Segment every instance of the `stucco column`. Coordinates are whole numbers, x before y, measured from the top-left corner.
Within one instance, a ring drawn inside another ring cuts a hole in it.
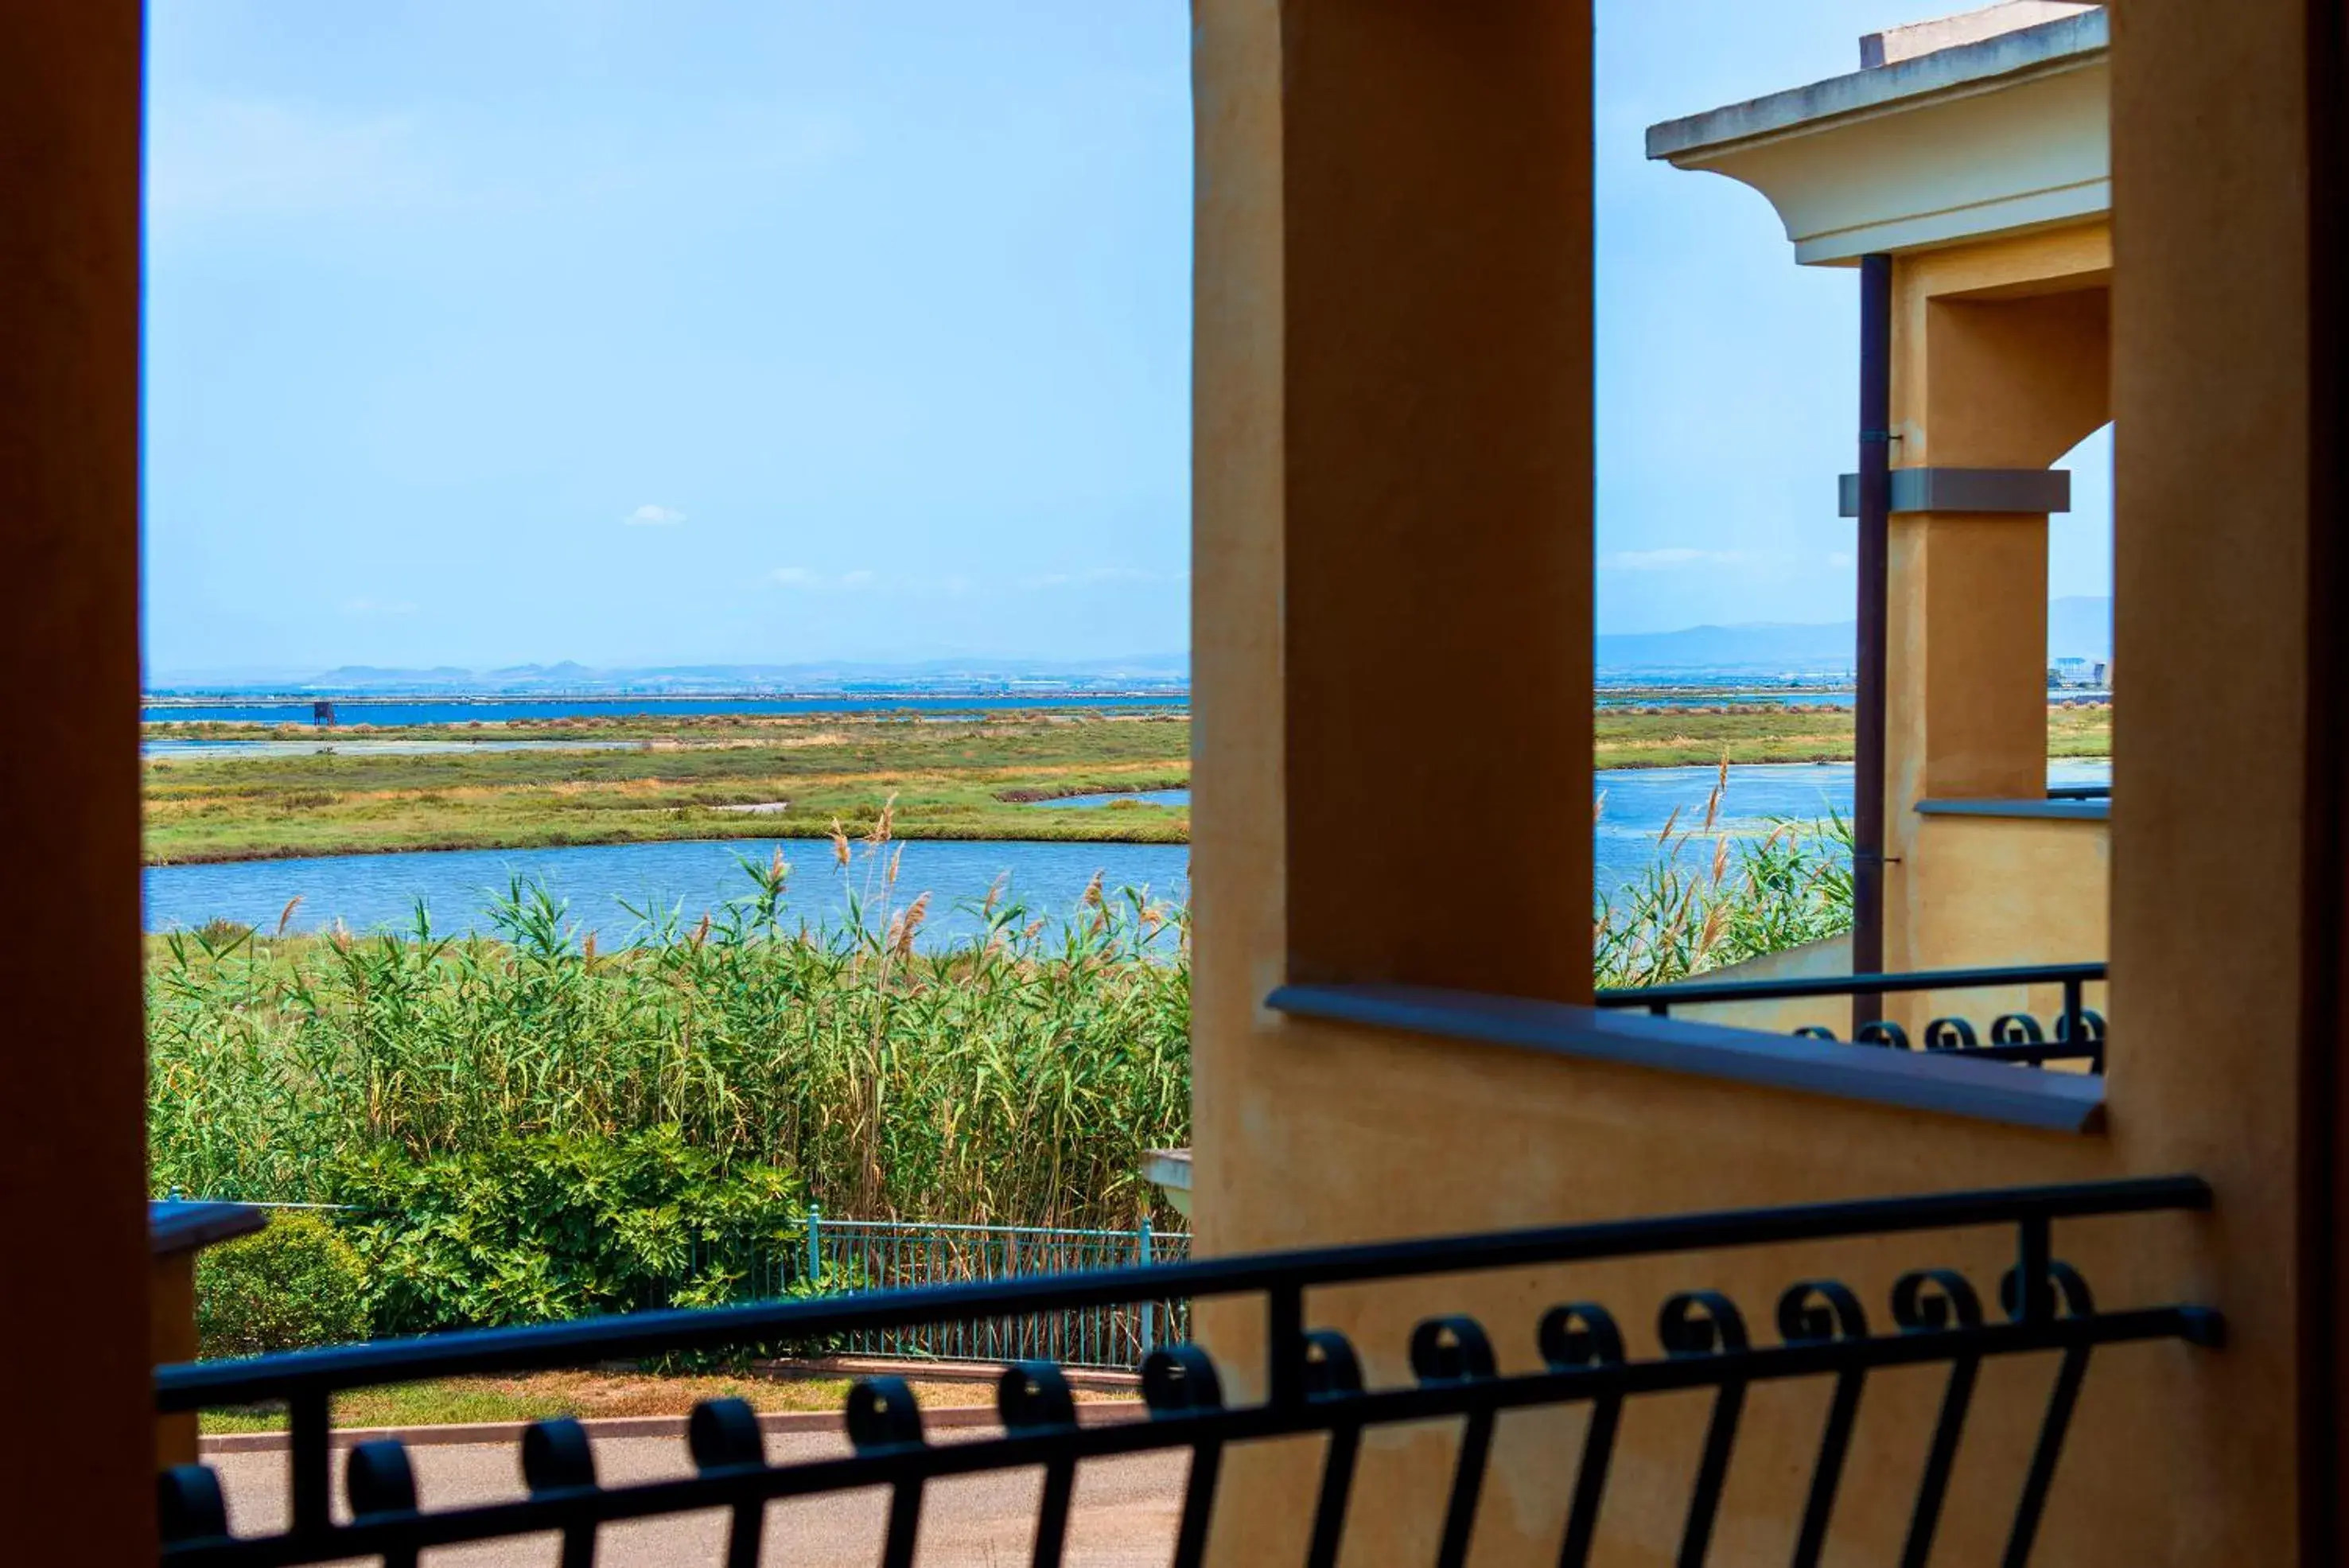
[[[1887,688],[1886,965],[1896,971],[1992,960],[1998,954],[1968,952],[1964,935],[1937,929],[1936,912],[1948,907],[1954,867],[1930,865],[1917,803],[1925,800],[2039,800],[2045,791],[2048,516],[2044,514],[1904,512],[1891,518]],[[1895,265],[1893,421],[1895,468],[2044,469],[2108,418],[2107,246],[2100,228],[1901,257]]]
[[[1197,169],[1194,426],[1194,1214],[1200,1250],[1219,1252],[1526,1221],[1556,1209],[1521,1181],[1492,1179],[1496,1158],[1468,1089],[1492,1064],[1469,1048],[1330,1037],[1263,1007],[1284,980],[1396,981],[1572,1000],[1591,990],[1590,23],[1587,0],[1194,0]],[[1209,1552],[1217,1563],[1301,1561],[1315,1455],[1301,1445],[1253,1445],[1226,1459]],[[1247,1302],[1202,1302],[1193,1322],[1237,1398],[1263,1394],[1263,1314]],[[1349,1561],[1399,1561],[1418,1508],[1366,1479],[1350,1526]],[[1363,1335],[1377,1377],[1393,1379],[1396,1334]],[[1517,1518],[1513,1480],[1495,1478],[1486,1521]],[[1480,1551],[1506,1526],[1480,1522]]]
[[[1589,995],[1591,617],[1589,20],[1587,5],[1526,0],[1451,6],[1316,0],[1198,0],[1196,16],[1197,255],[1195,374],[1195,1199],[1202,1238],[1217,1249],[1269,1242],[1283,1216],[1262,1199],[1289,1136],[1250,1108],[1288,1075],[1324,1078],[1331,1064],[1302,1058],[1261,1002],[1283,980],[1396,981],[1569,1000]]]

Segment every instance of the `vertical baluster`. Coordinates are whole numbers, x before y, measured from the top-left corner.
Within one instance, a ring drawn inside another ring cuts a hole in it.
[[[1951,1367],[1913,1511],[1911,1525],[1901,1559],[1902,1568],[1926,1568],[1979,1366],[1980,1355],[1961,1354],[1951,1359]],[[1904,1275],[1896,1284],[1893,1300],[1894,1318],[1905,1333],[1933,1333],[1971,1330],[1981,1326],[1979,1298],[1964,1277],[1948,1270],[1929,1270]]]
[[[1007,1367],[998,1386],[998,1414],[1008,1434],[1023,1435],[1076,1431],[1076,1416],[1072,1396],[1061,1371],[1050,1362],[1028,1361]],[[1063,1554],[1075,1468],[1074,1456],[1064,1449],[1046,1464],[1031,1560],[1033,1568],[1059,1568]]]
[[[2054,1320],[2054,1304],[2051,1277],[2052,1255],[2051,1222],[2044,1214],[2025,1218],[2019,1222],[2017,1287],[2020,1293],[2012,1309],[2016,1321],[2028,1324],[2042,1324]]]
[[[208,1466],[190,1462],[165,1469],[157,1477],[157,1513],[160,1541],[165,1545],[225,1540],[229,1534],[224,1498],[217,1472]]]
[[[591,1496],[597,1485],[592,1449],[583,1425],[568,1417],[535,1422],[523,1431],[521,1461],[526,1487],[534,1500],[570,1491]],[[592,1518],[564,1526],[559,1568],[593,1568],[596,1553],[596,1526]]]
[[[1837,1375],[1792,1562],[1795,1568],[1813,1568],[1822,1552],[1864,1383],[1865,1369],[1855,1365]],[[1865,1341],[1868,1332],[1865,1314],[1856,1294],[1837,1281],[1818,1281],[1795,1284],[1783,1294],[1776,1310],[1781,1336],[1790,1345]]]
[[[330,1409],[327,1391],[306,1389],[289,1397],[289,1470],[292,1530],[297,1535],[314,1534],[330,1528]]]
[[[1293,1284],[1280,1284],[1268,1288],[1268,1339],[1269,1402],[1278,1407],[1294,1406],[1305,1398],[1309,1343],[1303,1328],[1302,1288]]]
[[[860,1454],[916,1453],[925,1444],[918,1407],[907,1385],[897,1377],[879,1377],[858,1381],[850,1390],[846,1421],[852,1442]],[[881,1568],[912,1568],[923,1501],[924,1479],[919,1472],[900,1479],[894,1485]]]
[[[1140,1358],[1146,1358],[1155,1347],[1157,1304],[1154,1296],[1149,1296],[1141,1304],[1140,1331],[1137,1349]],[[1137,1263],[1145,1269],[1154,1263],[1153,1227],[1149,1216],[1145,1213],[1140,1222],[1137,1243]]]
[[[1561,1568],[1582,1568],[1589,1556],[1623,1403],[1619,1391],[1599,1395],[1592,1403],[1559,1560]],[[1546,1363],[1553,1372],[1620,1366],[1626,1358],[1620,1331],[1606,1309],[1592,1303],[1557,1306],[1544,1315],[1537,1338]]]
[[[1742,1411],[1745,1385],[1742,1379],[1725,1377],[1720,1382],[1692,1491],[1678,1561],[1682,1568],[1701,1568],[1707,1553]],[[1660,1323],[1660,1336],[1668,1354],[1677,1358],[1744,1353],[1749,1346],[1743,1319],[1733,1303],[1717,1292],[1679,1293],[1665,1302]]]
[[[1010,1320],[1007,1315],[986,1320],[988,1359],[1011,1359],[1005,1350],[1010,1333]],[[999,1234],[991,1239],[999,1254],[997,1259],[995,1278],[1008,1277],[1009,1255],[1008,1237]],[[988,1256],[989,1240],[983,1238],[978,1243],[982,1262]]]
[[[1409,1345],[1413,1373],[1423,1386],[1457,1385],[1495,1377],[1496,1361],[1487,1336],[1472,1317],[1454,1316],[1424,1321],[1414,1328]],[[1470,1411],[1465,1417],[1454,1480],[1440,1537],[1435,1568],[1464,1568],[1489,1455],[1495,1414],[1489,1407]]]
[[[1361,1429],[1359,1422],[1340,1417],[1331,1425],[1305,1568],[1334,1568],[1340,1542],[1359,1452]],[[1359,1359],[1343,1335],[1327,1330],[1299,1336],[1296,1398],[1346,1401],[1361,1395],[1362,1381]]]
[[[1141,1368],[1142,1393],[1153,1420],[1207,1413],[1224,1407],[1219,1379],[1209,1358],[1195,1345],[1174,1345],[1152,1352]],[[1194,1445],[1171,1568],[1197,1568],[1203,1557],[1219,1473],[1222,1443],[1210,1438]]]
[[[2087,1369],[2091,1347],[2084,1345],[2066,1349],[2061,1361],[2023,1489],[2002,1562],[2006,1568],[2023,1568],[2029,1559],[2075,1406]],[[2048,1279],[2060,1292],[2067,1316],[2092,1316],[2095,1305],[2084,1279],[2067,1264],[2053,1262],[2048,1267]],[[2002,1283],[2002,1295],[2012,1317],[2023,1302],[2023,1281],[2012,1273]]]
[[[688,1417],[688,1449],[698,1471],[704,1475],[752,1471],[765,1468],[764,1445],[756,1413],[747,1402],[735,1397],[702,1401],[694,1407]],[[731,1511],[725,1568],[757,1568],[762,1543],[765,1505],[762,1499],[754,1498],[736,1504]]]
[[[418,1510],[418,1492],[412,1469],[403,1443],[388,1438],[353,1447],[346,1462],[346,1492],[356,1522],[369,1523],[412,1517]],[[385,1568],[417,1568],[419,1551],[413,1544],[387,1550],[380,1557]]]

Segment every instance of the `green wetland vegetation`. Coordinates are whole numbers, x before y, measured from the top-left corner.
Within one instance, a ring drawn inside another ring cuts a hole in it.
[[[869,828],[893,794],[898,835],[931,838],[1185,841],[1187,811],[1143,805],[1112,812],[1034,804],[1062,796],[1178,787],[1189,782],[1189,720],[1182,714],[1051,713],[936,721],[867,715],[546,721],[457,731],[501,740],[576,741],[581,748],[386,754],[360,750],[286,756],[172,753],[146,761],[147,858],[158,864],[429,849],[515,848],[657,840],[827,836],[835,819],[855,832]],[[258,726],[149,726],[150,733],[207,739],[448,740],[449,729],[284,731]]]
[[[516,887],[493,938],[440,939],[422,918],[408,936],[276,939],[235,926],[156,938],[148,977],[151,1178],[159,1189],[260,1200],[345,1202],[401,1189],[436,1163],[542,1140],[656,1137],[678,1147],[678,1179],[719,1187],[753,1168],[781,1173],[782,1196],[840,1214],[1049,1225],[1130,1225],[1149,1210],[1154,1193],[1137,1174],[1143,1150],[1188,1138],[1188,965],[1185,914],[1108,890],[1091,895],[1080,918],[1048,926],[1011,905],[992,909],[987,935],[940,950],[916,948],[926,901],[875,905],[858,928],[806,933],[788,919],[780,868],[752,867],[753,891],[713,918],[611,952],[572,939],[555,905],[530,886]],[[527,1156],[562,1166],[573,1157],[550,1144]],[[892,853],[879,836],[863,853]]]
[[[676,790],[681,757],[704,789],[766,794],[781,775],[798,798],[824,801],[829,856],[870,869],[873,895],[837,927],[810,930],[790,910],[782,858],[745,862],[741,897],[692,925],[649,910],[640,941],[600,951],[536,886],[512,885],[488,936],[442,937],[421,908],[404,934],[295,936],[224,922],[150,938],[147,977],[151,1172],[156,1191],[348,1208],[219,1250],[201,1282],[209,1354],[739,1298],[771,1288],[773,1260],[804,1246],[806,1215],[1109,1228],[1181,1224],[1138,1173],[1144,1150],[1190,1140],[1188,911],[1096,884],[1073,917],[1051,923],[991,898],[983,933],[943,947],[916,942],[931,909],[896,889],[898,838],[993,812],[1017,813],[1019,836],[1036,836],[1055,816],[1007,794],[1185,782],[1187,724],[1178,720],[908,726],[825,722],[775,741],[672,751],[182,761],[150,765],[162,822],[212,822],[211,846],[280,844],[300,811],[322,814],[310,850],[387,826],[356,802],[402,797],[410,832],[507,834],[531,820],[532,800],[595,799],[563,833],[636,795]],[[1602,718],[1602,745],[1657,763],[1707,751],[1722,770],[1709,801],[1664,826],[1645,876],[1593,904],[1593,962],[1600,986],[1659,984],[1834,934],[1849,926],[1848,836],[1842,822],[1778,822],[1759,835],[1722,823],[1729,763],[1763,747],[1834,749],[1837,714],[1680,711]],[[477,810],[398,794],[433,765],[481,771]],[[2058,754],[2094,754],[2108,733],[2108,712],[2055,713]],[[1067,810],[1094,836],[1136,813]],[[273,791],[331,794],[316,807],[267,803]]]
[[[1107,809],[1052,806],[1057,797],[1177,788],[1190,782],[1190,719],[1183,713],[1065,711],[937,719],[866,715],[581,718],[465,727],[455,734],[493,740],[574,742],[574,748],[389,754],[356,750],[293,756],[175,752],[146,761],[147,857],[160,864],[430,849],[517,848],[679,839],[824,837],[836,819],[855,833],[870,828],[885,798],[896,796],[895,833],[906,837],[1185,843],[1190,831],[1187,807],[1134,803]],[[1595,720],[1596,762],[1603,768],[1847,761],[1853,742],[1849,710],[1744,707],[1608,709]],[[449,728],[313,730],[217,724],[149,725],[150,735],[198,739],[352,742],[450,739]],[[2110,707],[2052,707],[2049,753],[2056,758],[2110,754]],[[1397,715],[1396,745],[1441,744],[1440,734]]]
[[[1759,838],[1735,836],[1719,827],[1729,786],[1729,763],[1723,763],[1702,811],[1669,818],[1656,838],[1656,855],[1641,877],[1595,900],[1592,924],[1595,983],[1600,990],[1667,984],[1741,961],[1830,938],[1851,929],[1850,826],[1846,819],[1775,821]]]

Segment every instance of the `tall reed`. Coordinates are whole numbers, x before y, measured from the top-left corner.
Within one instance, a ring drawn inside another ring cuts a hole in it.
[[[1841,933],[1851,925],[1850,827],[1839,814],[1814,823],[1774,818],[1759,839],[1719,828],[1730,779],[1725,759],[1703,808],[1701,821],[1682,827],[1679,809],[1671,813],[1657,837],[1656,856],[1642,876],[1610,897],[1597,897],[1592,919],[1595,982],[1601,988],[1659,985]]]
[[[689,924],[678,910],[638,909],[636,940],[600,951],[543,888],[518,878],[493,909],[492,937],[439,935],[421,904],[405,934],[292,939],[220,926],[162,938],[149,973],[150,1161],[156,1188],[254,1199],[333,1199],[339,1163],[386,1147],[419,1158],[467,1149],[511,1134],[614,1134],[667,1125],[720,1157],[792,1169],[831,1214],[1061,1225],[1132,1224],[1154,1200],[1137,1173],[1144,1148],[1188,1141],[1188,916],[1138,891],[1091,889],[1080,911],[1052,922],[991,894],[976,938],[917,946],[927,897],[900,901],[886,815],[853,854],[843,834],[833,871],[851,880],[851,919],[823,930],[787,923],[787,862],[745,863],[749,892]]]

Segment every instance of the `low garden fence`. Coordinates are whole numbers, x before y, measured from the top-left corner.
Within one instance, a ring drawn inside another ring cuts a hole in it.
[[[1189,1232],[1156,1231],[1146,1218],[1133,1231],[833,1219],[810,1207],[802,1245],[749,1258],[715,1258],[696,1247],[690,1272],[698,1277],[718,1263],[737,1275],[738,1293],[754,1300],[1037,1278],[1057,1274],[1186,1262],[1192,1256]],[[857,1331],[832,1343],[843,1355],[885,1358],[991,1361],[1045,1359],[1078,1368],[1134,1371],[1158,1345],[1189,1339],[1190,1302],[1179,1293],[1156,1298]],[[651,1310],[672,1306],[677,1281],[652,1291],[641,1304]],[[269,1210],[351,1211],[341,1204],[250,1204]]]
[[[1157,1231],[1146,1220],[1132,1231],[836,1220],[810,1209],[802,1268],[810,1277],[851,1289],[907,1289],[929,1285],[998,1281],[1187,1262],[1192,1254],[1189,1233]],[[1189,1339],[1188,1298],[1171,1294],[1160,1298],[856,1331],[844,1337],[847,1354],[874,1356],[997,1361],[1044,1359],[1072,1366],[1134,1370],[1158,1345]]]

